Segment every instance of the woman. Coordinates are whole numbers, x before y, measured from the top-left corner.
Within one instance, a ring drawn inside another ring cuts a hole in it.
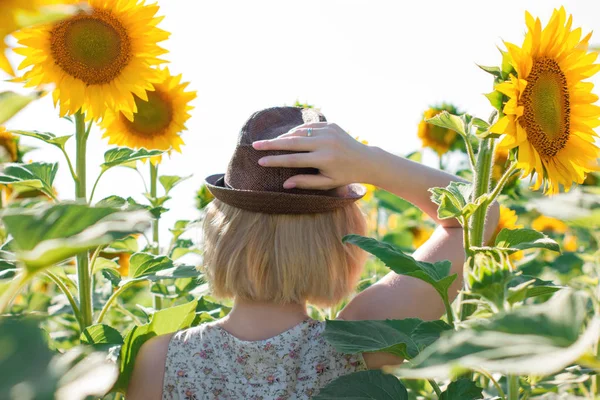
[[[336,125],[325,122],[324,117],[314,111],[290,107],[279,107],[256,112],[245,125],[226,174],[207,177],[206,184],[216,199],[209,207],[205,221],[205,272],[215,296],[234,298],[234,305],[228,316],[216,322],[150,340],[140,350],[127,399],[308,399],[335,378],[356,371],[401,363],[402,359],[383,353],[352,355],[340,354],[322,338],[325,322],[310,320],[305,309],[307,302],[327,307],[335,305],[353,290],[366,256],[358,247],[341,244],[345,234],[365,234],[365,220],[355,203],[364,193],[364,188],[354,182],[370,183],[408,200],[439,224],[431,238],[413,254],[416,259],[429,262],[451,260],[452,272],[460,274],[464,260],[462,230],[457,220],[440,220],[437,216],[437,207],[430,199],[429,188],[446,186],[457,177],[359,143]],[[355,296],[339,314],[341,320],[399,319],[413,317],[429,320],[440,318],[445,308],[434,289],[421,281],[391,272],[376,284]],[[493,206],[486,230],[486,239],[492,235],[498,219],[498,207]],[[455,297],[461,283],[459,278],[450,289],[451,296]]]

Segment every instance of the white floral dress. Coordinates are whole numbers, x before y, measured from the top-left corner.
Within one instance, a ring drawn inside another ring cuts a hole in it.
[[[243,341],[233,336],[213,322],[179,332],[172,337],[168,350],[163,387],[163,400],[195,400],[208,399],[231,400],[276,400],[308,399],[317,394],[320,389],[336,378],[357,371],[365,370],[366,366],[362,355],[348,355],[337,352],[322,336],[326,323],[313,320],[307,320],[284,332],[269,339],[257,341]]]

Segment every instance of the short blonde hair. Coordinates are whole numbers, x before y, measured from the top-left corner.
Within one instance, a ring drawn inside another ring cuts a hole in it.
[[[366,224],[364,216],[357,205],[353,204],[327,213],[296,215],[282,215],[255,213],[235,208],[215,199],[208,207],[204,225],[204,269],[214,296],[221,298],[238,298],[282,304],[307,302],[322,306],[330,306],[338,303],[354,289],[366,259],[366,253],[355,246],[343,244],[341,239],[348,234],[366,235]]]

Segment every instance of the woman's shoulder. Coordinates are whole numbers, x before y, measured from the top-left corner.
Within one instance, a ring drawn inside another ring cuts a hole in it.
[[[154,337],[143,344],[136,358],[134,370],[131,379],[127,392],[127,398],[133,400],[139,399],[158,400],[162,398],[163,383],[165,371],[165,366],[169,345],[172,337],[176,334],[173,333]]]

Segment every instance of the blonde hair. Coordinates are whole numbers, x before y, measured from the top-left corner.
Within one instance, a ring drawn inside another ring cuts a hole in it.
[[[204,223],[204,270],[214,295],[220,298],[237,298],[279,303],[278,304],[307,302],[322,306],[330,306],[339,302],[354,289],[366,258],[366,253],[357,247],[341,243],[344,235],[352,234],[366,235],[366,224],[364,216],[356,204],[325,213],[297,215],[264,214],[245,211],[215,200],[207,208],[207,213]]]

